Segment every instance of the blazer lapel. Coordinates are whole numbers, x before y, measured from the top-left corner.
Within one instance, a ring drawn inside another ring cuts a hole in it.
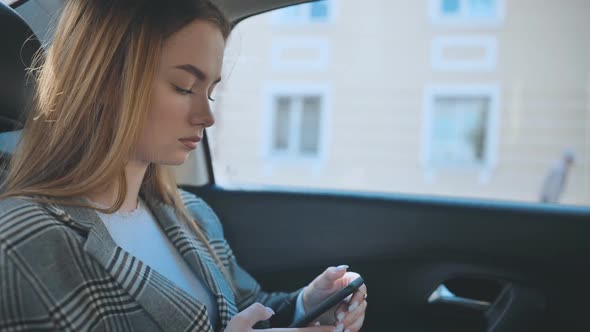
[[[216,297],[221,326],[219,330],[224,330],[231,318],[237,314],[237,308],[232,290],[228,282],[216,263],[209,253],[207,247],[193,235],[186,230],[179,221],[172,206],[146,200],[157,220],[171,241],[192,270],[200,276],[207,284]]]
[[[103,267],[114,279],[120,285],[137,301],[164,331],[201,331],[214,332],[208,318],[205,306],[193,299],[160,274],[124,250],[115,243],[104,224],[93,209],[47,204],[48,210],[63,222],[83,234],[88,235],[82,249],[98,261]]]

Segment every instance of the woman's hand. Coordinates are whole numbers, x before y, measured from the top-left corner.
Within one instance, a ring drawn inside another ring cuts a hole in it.
[[[304,289],[303,298],[304,308],[307,313],[331,295],[345,287],[352,281],[360,276],[358,273],[350,272],[346,272],[349,266],[344,265],[336,267],[330,267],[315,279]],[[319,321],[323,324],[332,324],[336,327],[335,332],[358,332],[362,326],[365,317],[365,313],[367,306],[366,296],[367,292],[367,287],[363,284],[352,296],[349,300],[346,300],[332,310],[321,316]]]
[[[256,331],[279,332],[332,332],[334,328],[333,326],[317,326],[302,328],[282,328],[258,330],[254,330],[253,327],[257,322],[269,319],[275,314],[272,310],[259,303],[255,303],[250,306],[233,317],[228,324],[224,332],[252,332]]]

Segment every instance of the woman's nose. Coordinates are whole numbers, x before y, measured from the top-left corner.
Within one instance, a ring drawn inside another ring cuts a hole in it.
[[[190,116],[190,121],[192,125],[201,125],[205,127],[205,128],[210,127],[215,123],[214,117],[210,106],[208,100],[203,104],[201,104],[194,109]]]

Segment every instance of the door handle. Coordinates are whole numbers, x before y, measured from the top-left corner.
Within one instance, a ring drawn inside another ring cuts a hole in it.
[[[444,284],[440,284],[432,293],[429,297],[427,301],[430,304],[444,304],[457,306],[470,309],[474,309],[480,311],[485,311],[491,306],[491,302],[457,296],[448,289]]]
[[[455,308],[461,311],[466,309],[471,313],[472,317],[481,317],[485,322],[486,326],[485,331],[489,332],[512,331],[534,331],[539,322],[539,318],[546,309],[546,299],[544,295],[537,290],[526,286],[511,282],[504,282],[498,296],[486,296],[481,293],[473,293],[474,296],[482,295],[482,299],[469,298],[469,295],[458,296],[448,289],[445,283],[441,283],[430,295],[427,300],[428,305],[435,307],[441,305],[448,308]],[[468,291],[462,294],[469,294]]]

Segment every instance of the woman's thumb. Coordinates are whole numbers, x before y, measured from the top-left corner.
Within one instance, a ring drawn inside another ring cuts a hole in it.
[[[330,267],[323,272],[318,281],[321,284],[318,286],[325,287],[330,287],[334,281],[342,277],[346,272],[349,266],[345,265],[339,265],[341,266],[334,267]]]
[[[240,320],[244,321],[250,328],[260,321],[266,320],[270,318],[275,314],[273,310],[259,303],[255,303],[250,306],[236,315],[235,317],[239,317]]]

